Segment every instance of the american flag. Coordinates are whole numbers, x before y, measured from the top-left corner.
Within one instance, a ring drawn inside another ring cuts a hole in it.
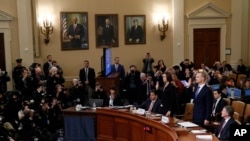
[[[63,39],[67,39],[67,19],[66,14],[62,14],[62,24],[63,34],[62,32],[63,36],[62,34],[63,38]]]

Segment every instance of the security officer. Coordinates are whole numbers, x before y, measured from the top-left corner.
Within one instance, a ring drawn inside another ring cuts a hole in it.
[[[22,70],[27,67],[22,66],[22,60],[23,59],[19,58],[17,60],[16,58],[17,65],[18,66],[14,67],[14,69],[12,73],[12,75],[15,85],[15,89],[19,90],[18,86],[17,85],[19,80],[22,75]]]

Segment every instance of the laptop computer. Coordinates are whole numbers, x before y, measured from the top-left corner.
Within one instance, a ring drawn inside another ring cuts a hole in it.
[[[211,89],[214,90],[218,90],[220,88],[220,84],[213,84],[215,85],[210,85]]]
[[[244,89],[245,95],[246,96],[250,96],[250,89],[246,89],[245,91]]]
[[[227,88],[227,93],[228,97],[233,98],[241,98],[241,89],[235,88]]]
[[[94,102],[96,106],[97,107],[102,107],[103,105],[103,99],[89,99],[89,103],[90,107],[93,107]]]

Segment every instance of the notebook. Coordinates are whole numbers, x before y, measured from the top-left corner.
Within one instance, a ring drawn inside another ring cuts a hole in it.
[[[250,89],[243,90],[245,91],[245,96],[250,96]]]
[[[227,88],[227,93],[228,97],[232,97],[233,99],[233,97],[237,98],[241,98],[241,89],[235,88]],[[233,94],[233,95],[232,96],[232,94]]]
[[[93,103],[95,103],[96,107],[102,107],[103,105],[103,99],[89,99],[89,103],[90,107],[93,107]]]

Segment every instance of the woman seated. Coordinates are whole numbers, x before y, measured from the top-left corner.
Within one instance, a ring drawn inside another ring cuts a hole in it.
[[[113,86],[109,89],[109,93],[108,96],[104,101],[104,106],[123,106],[123,104],[120,96],[117,92],[117,90],[115,86]]]

